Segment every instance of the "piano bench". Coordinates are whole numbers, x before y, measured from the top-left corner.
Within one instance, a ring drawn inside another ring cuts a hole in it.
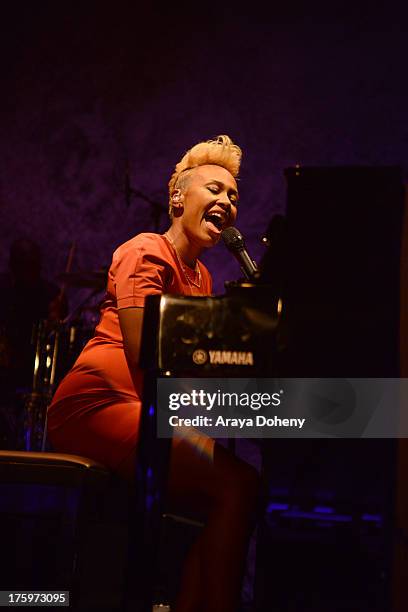
[[[87,611],[98,610],[110,612],[123,610],[129,556],[129,525],[135,521],[129,521],[130,514],[135,511],[135,493],[103,466],[88,458],[65,454],[33,452],[0,451],[0,570],[2,590],[28,591],[35,590],[70,591],[70,606],[76,610]]]

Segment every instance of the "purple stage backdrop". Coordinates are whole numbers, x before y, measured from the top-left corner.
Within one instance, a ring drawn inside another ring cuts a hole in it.
[[[0,268],[6,268],[9,245],[14,238],[27,234],[39,242],[44,250],[46,275],[51,279],[63,271],[72,241],[77,241],[74,268],[91,269],[109,264],[113,248],[134,234],[155,229],[148,203],[134,196],[128,207],[123,193],[127,161],[132,187],[166,206],[166,183],[181,154],[197,141],[225,132],[245,150],[240,182],[241,202],[237,225],[246,236],[252,254],[258,259],[263,252],[258,240],[274,213],[285,210],[284,168],[291,165],[400,164],[406,171],[408,148],[408,89],[406,71],[408,48],[405,16],[391,4],[357,2],[322,5],[310,5],[296,13],[284,8],[262,9],[250,2],[245,13],[219,4],[198,3],[185,6],[152,2],[17,2],[2,11],[1,61],[2,65],[0,197]],[[221,291],[224,279],[238,278],[240,270],[221,244],[204,258],[213,274],[217,291]],[[166,229],[166,214],[160,219],[160,229]]]

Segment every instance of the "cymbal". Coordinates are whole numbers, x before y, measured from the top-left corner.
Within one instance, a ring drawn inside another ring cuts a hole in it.
[[[58,275],[57,280],[70,286],[84,288],[91,288],[103,290],[105,289],[107,282],[108,268],[103,268],[99,270],[89,271],[84,270],[73,272],[65,272]]]

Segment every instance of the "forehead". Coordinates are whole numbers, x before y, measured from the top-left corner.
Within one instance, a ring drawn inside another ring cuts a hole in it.
[[[193,169],[191,173],[191,182],[198,184],[205,184],[213,180],[216,181],[221,182],[229,189],[237,190],[237,184],[231,173],[226,169],[220,166],[212,164],[203,165]]]

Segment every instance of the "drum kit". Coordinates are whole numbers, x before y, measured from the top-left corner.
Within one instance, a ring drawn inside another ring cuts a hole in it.
[[[94,271],[64,272],[57,277],[58,281],[62,283],[60,298],[64,295],[67,287],[79,289],[88,289],[87,295],[63,320],[51,323],[45,320],[38,321],[33,335],[35,348],[33,371],[32,390],[26,394],[24,400],[22,433],[18,444],[21,449],[28,451],[46,451],[46,414],[54,393],[59,383],[73,365],[85,345],[92,336],[99,317],[100,300],[93,304],[101,292],[105,290],[107,277],[107,268]]]

